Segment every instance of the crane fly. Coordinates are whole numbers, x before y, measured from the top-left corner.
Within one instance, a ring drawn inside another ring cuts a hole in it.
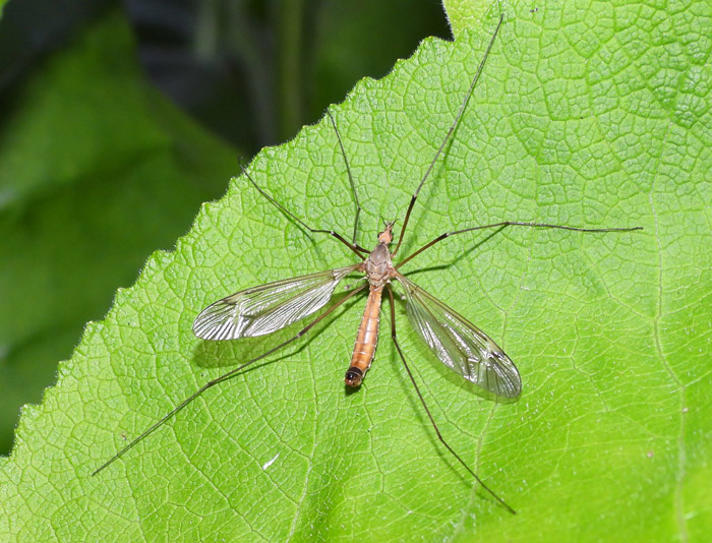
[[[463,115],[503,21],[501,16],[457,113],[410,201],[397,242],[392,250],[394,222],[387,222],[371,252],[356,243],[361,208],[341,136],[331,112],[327,109],[346,167],[356,209],[351,242],[333,230],[312,228],[262,189],[244,168],[244,174],[257,191],[279,210],[311,233],[327,234],[338,241],[359,257],[359,262],[349,266],[278,281],[246,289],[219,300],[205,308],[194,321],[193,331],[197,337],[207,340],[230,340],[271,334],[315,313],[328,304],[340,282],[352,273],[363,273],[366,281],[354,287],[289,339],[205,384],[95,470],[93,474],[100,472],[153,432],[208,389],[233,377],[249,366],[297,340],[348,300],[368,289],[368,296],[354,346],[351,361],[345,375],[345,385],[353,389],[360,386],[373,360],[376,349],[384,290],[389,300],[391,333],[398,355],[440,442],[483,488],[512,514],[516,511],[485,484],[443,437],[426,403],[404,354],[397,336],[392,282],[398,282],[403,289],[407,315],[411,324],[441,362],[468,381],[477,385],[496,398],[513,399],[521,395],[522,383],[517,367],[494,340],[465,318],[403,275],[399,269],[417,255],[449,237],[472,231],[513,227],[545,228],[586,232],[627,232],[643,228],[587,228],[532,222],[506,221],[445,232],[394,265],[394,259],[403,241],[412,211],[420,191]]]

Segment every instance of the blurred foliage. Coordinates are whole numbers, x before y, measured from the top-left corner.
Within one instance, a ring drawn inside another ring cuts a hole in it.
[[[121,15],[112,15],[91,31],[72,40],[63,51],[52,55],[4,102],[6,113],[0,134],[0,300],[0,346],[0,413],[2,449],[7,450],[20,403],[39,401],[39,391],[52,382],[57,361],[69,355],[86,320],[99,318],[106,312],[116,287],[131,284],[147,255],[157,247],[171,247],[176,237],[188,228],[200,202],[221,195],[227,177],[236,170],[236,153],[187,119],[147,83],[135,63],[133,39]]]
[[[309,1],[218,0],[170,3],[172,10],[166,9],[166,0],[128,0],[128,10],[139,36],[143,62],[158,85],[211,128],[252,155],[259,148],[292,138],[301,125],[315,123],[329,103],[338,102],[361,76],[381,77],[390,71],[395,59],[408,57],[423,37],[430,35],[451,37],[442,9],[438,3],[425,0],[341,0],[337,2]]]

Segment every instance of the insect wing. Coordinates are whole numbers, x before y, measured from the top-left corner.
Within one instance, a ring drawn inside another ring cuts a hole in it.
[[[264,335],[277,331],[317,311],[329,301],[337,284],[345,277],[356,269],[358,265],[351,266],[278,281],[244,290],[222,299],[205,308],[194,321],[193,328],[195,335],[203,339],[214,340],[225,340]]]
[[[483,332],[456,312],[403,276],[397,276],[405,291],[407,313],[412,324],[441,362],[469,381],[498,396],[505,398],[516,398],[521,392],[521,378],[515,365],[496,343]]]

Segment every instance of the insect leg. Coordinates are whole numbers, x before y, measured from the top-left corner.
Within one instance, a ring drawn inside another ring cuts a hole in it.
[[[502,14],[482,59],[473,78],[469,88],[455,118],[436,153],[414,193],[411,198],[405,217],[403,226],[401,230],[397,244],[392,254],[395,255],[400,247],[406,230],[413,207],[421,189],[432,171],[437,160],[457,126],[472,95],[477,82],[479,78],[503,21],[504,14]]]
[[[361,212],[361,207],[359,202],[357,193],[347,157],[338,128],[330,110],[327,108],[327,114],[330,119],[336,134],[338,142],[346,167],[351,188],[354,199],[356,209],[355,213],[353,229],[352,244],[358,247],[356,243],[359,217]]]
[[[272,354],[298,339],[308,332],[309,330],[344,303],[366,288],[367,284],[365,284],[352,290],[343,298],[335,303],[324,312],[306,326],[300,330],[297,334],[269,350],[234,369],[208,382],[180,403],[172,410],[147,429],[94,471],[91,475],[96,475],[122,456],[145,438],[147,437],[203,393],[214,386],[233,377],[256,362]]]
[[[249,174],[243,166],[242,170],[244,174],[250,182],[258,191],[264,197],[278,209],[293,220],[312,233],[326,233],[333,237],[345,245],[361,259],[365,259],[364,253],[368,255],[369,251],[355,244],[348,241],[338,233],[333,230],[321,229],[316,229],[311,227],[277,201],[259,186]]]
[[[528,222],[508,221],[501,222],[473,227],[444,233],[429,242],[398,263],[395,267],[399,268],[406,263],[422,252],[443,240],[454,235],[485,229],[496,228],[500,231],[510,226],[518,226],[536,228],[547,228],[592,233],[619,232],[627,232],[639,230],[644,230],[641,226],[632,227],[610,228],[586,228],[563,225],[557,225],[545,223]]]
[[[391,286],[389,284],[387,288],[389,296],[391,323],[391,336],[403,364],[410,380],[414,387],[419,400],[425,411],[434,429],[439,440],[454,457],[474,478],[484,489],[512,514],[516,514],[515,510],[485,484],[479,477],[464,461],[447,442],[442,435],[427,405],[407,362],[397,339],[395,313],[395,307],[394,298]]]

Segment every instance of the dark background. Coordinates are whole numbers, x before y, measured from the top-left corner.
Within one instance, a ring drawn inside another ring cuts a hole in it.
[[[8,2],[0,26],[0,91],[5,95],[18,87],[43,58],[61,47],[108,10],[120,6],[130,23],[137,42],[139,60],[148,78],[166,94],[205,126],[251,156],[261,147],[290,139],[303,124],[316,122],[329,103],[340,101],[357,80],[364,76],[381,77],[389,72],[396,58],[407,58],[425,36],[433,35],[451,39],[440,1],[432,0],[357,0],[324,1],[130,0],[120,3],[104,0],[27,0]]]
[[[13,0],[4,7],[0,27],[0,454],[9,452],[20,404],[41,402],[42,390],[54,382],[58,361],[69,358],[86,322],[103,318],[118,287],[131,285],[145,259],[154,249],[167,248],[189,228],[201,202],[221,197],[239,159],[246,160],[262,147],[291,139],[302,125],[319,120],[328,104],[340,101],[362,76],[381,77],[389,72],[397,58],[407,58],[425,36],[451,37],[440,2],[433,0],[260,1],[186,0],[128,0],[122,3],[103,0]],[[79,55],[93,43],[99,50],[93,71],[77,73],[75,89],[61,55]],[[120,120],[133,114],[152,123],[159,136],[142,145],[144,129],[131,118],[123,128]],[[106,24],[119,35],[118,44],[129,45],[101,56]],[[144,109],[133,111],[121,99],[136,92]],[[95,31],[103,38],[86,42],[86,36]],[[93,86],[103,91],[92,101]],[[183,120],[182,111],[198,123]],[[112,81],[112,74],[130,74]]]

